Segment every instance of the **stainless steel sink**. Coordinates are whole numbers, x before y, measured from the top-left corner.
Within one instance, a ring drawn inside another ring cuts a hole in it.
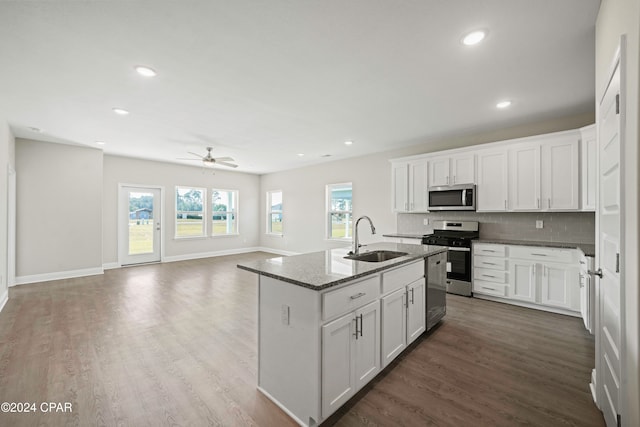
[[[383,250],[379,250],[358,254],[360,255],[348,255],[343,258],[350,259],[359,261],[372,262],[381,262],[389,260],[409,254],[404,252],[391,251]]]

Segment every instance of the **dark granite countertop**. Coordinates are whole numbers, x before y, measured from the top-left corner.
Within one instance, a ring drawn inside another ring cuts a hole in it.
[[[555,248],[574,249],[580,249],[586,256],[595,257],[595,244],[581,243],[558,242],[538,241],[491,239],[481,238],[483,239],[474,240],[475,243],[486,243],[503,244],[514,245],[531,246]]]
[[[278,257],[264,260],[237,264],[238,268],[300,286],[315,290],[322,290],[362,277],[383,271],[422,258],[446,251],[446,247],[392,243],[376,243],[361,247],[361,254],[372,251],[383,250],[406,252],[407,255],[381,262],[372,262],[358,261],[344,258],[351,248],[347,247],[292,256]]]

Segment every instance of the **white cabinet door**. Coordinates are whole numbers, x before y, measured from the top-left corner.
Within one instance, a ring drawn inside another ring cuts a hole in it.
[[[424,160],[417,161],[409,164],[409,179],[408,183],[409,189],[409,210],[416,212],[428,212],[428,196],[427,192],[428,180],[428,163],[426,159]]]
[[[426,329],[426,302],[425,298],[426,294],[425,279],[423,278],[412,283],[407,286],[407,346],[417,339]]]
[[[580,177],[581,189],[581,209],[585,211],[595,211],[596,203],[597,169],[597,158],[598,150],[595,124],[581,129],[581,173]]]
[[[506,148],[499,150],[483,151],[478,153],[478,166],[477,211],[503,211],[507,210],[508,191],[507,176],[507,172],[508,158]]]
[[[388,365],[392,360],[406,348],[406,305],[405,301],[406,295],[406,290],[403,286],[402,288],[382,298],[382,351],[383,367]]]
[[[355,328],[355,317],[353,312],[322,326],[322,417],[327,417],[346,402],[355,392],[356,388],[355,381],[356,377],[354,372],[355,366],[354,348],[353,344]]]
[[[536,302],[536,287],[537,263],[534,261],[518,260],[512,259],[509,261],[510,265],[510,288],[509,297],[513,299],[529,302]]]
[[[355,349],[354,354],[355,362],[354,366],[356,391],[370,381],[381,370],[380,359],[380,305],[378,299],[376,301],[356,311],[356,323],[357,327],[356,334],[353,341]]]
[[[454,184],[472,184],[476,183],[475,164],[475,154],[471,153],[467,153],[467,154],[451,157],[451,166],[450,181]]]
[[[509,151],[509,158],[510,210],[518,211],[522,210],[527,211],[537,210],[541,209],[541,186],[540,169],[541,165],[540,148],[540,143],[535,143],[531,144],[524,144],[512,147]]]
[[[392,207],[394,212],[405,212],[409,210],[408,199],[408,163],[392,163]]]
[[[450,179],[450,158],[448,157],[432,158],[429,163],[430,164],[429,169],[430,170],[429,177],[429,186],[442,186],[451,184]]]
[[[542,271],[541,278],[541,303],[550,306],[564,308],[576,311],[580,309],[579,292],[579,287],[580,281],[578,268],[564,264],[556,263],[545,263],[540,265]]]
[[[578,138],[571,137],[558,141],[542,144],[542,151],[541,173],[542,177],[542,208],[546,210],[578,210],[579,206],[579,199]]]

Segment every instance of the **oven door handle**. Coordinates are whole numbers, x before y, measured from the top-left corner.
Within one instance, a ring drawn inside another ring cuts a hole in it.
[[[471,250],[471,248],[459,247],[448,247],[448,250],[451,251],[466,252],[470,252]]]

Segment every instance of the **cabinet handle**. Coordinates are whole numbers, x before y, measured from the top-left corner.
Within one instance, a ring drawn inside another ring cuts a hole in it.
[[[493,288],[484,286],[482,286],[482,289],[487,289],[495,291],[497,289]]]
[[[483,249],[482,252],[489,252],[494,253],[497,251],[488,249]]]
[[[358,316],[357,316],[353,319],[355,322],[355,333],[352,335],[354,335],[356,340],[358,339]]]
[[[453,182],[455,185],[456,181],[456,175],[454,175],[453,178]]]
[[[483,277],[497,278],[497,277],[492,275],[482,274]]]
[[[537,208],[540,209],[540,200],[538,197],[537,202]]]
[[[449,176],[447,176],[446,179],[447,184],[449,184]]]
[[[497,266],[498,264],[487,262],[482,262],[482,264],[487,265]]]
[[[545,257],[549,255],[545,254],[537,253],[533,253],[530,255],[539,256],[543,256]]]
[[[366,295],[366,293],[360,292],[360,293],[350,296],[350,299],[353,300],[354,300]]]
[[[360,337],[364,336],[363,335],[363,314],[361,314],[359,315],[360,319]]]
[[[504,203],[505,210],[507,210],[507,200],[505,200]]]
[[[547,267],[545,266],[543,266],[543,276],[546,277],[547,275]]]
[[[439,259],[436,263],[436,265],[439,265],[441,262]]]
[[[411,303],[413,306],[414,302],[414,290],[412,287],[411,292]]]
[[[551,200],[552,199],[548,198],[548,207],[550,210],[551,206]]]

